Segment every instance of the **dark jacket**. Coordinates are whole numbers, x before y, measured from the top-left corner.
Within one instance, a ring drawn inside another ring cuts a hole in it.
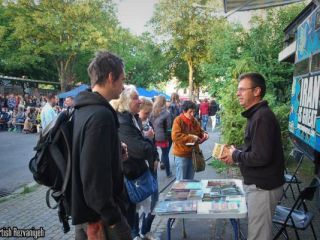
[[[120,144],[118,136],[118,129],[119,125],[116,113],[108,102],[99,93],[83,92],[76,98],[75,106],[73,136],[72,163],[72,197],[71,212],[73,224],[78,224],[96,221],[101,218],[106,226],[114,224],[120,221],[121,215],[124,215],[127,203],[123,180],[122,166],[120,158]]]
[[[169,140],[169,135],[168,130],[172,128],[171,124],[172,124],[171,116],[168,110],[164,108],[165,109],[162,109],[158,117],[151,116],[151,121],[153,125],[155,134],[155,140],[158,141],[165,141]]]
[[[259,188],[267,190],[272,190],[284,184],[284,160],[280,127],[278,122],[274,114],[270,109],[266,101],[262,101],[241,114],[248,119],[245,133],[244,144],[242,151],[238,150],[234,151],[233,156],[234,161],[239,163],[240,169],[244,179],[244,183],[248,185],[254,184]]]
[[[217,112],[218,110],[219,112],[219,106],[215,100],[213,100],[210,102],[209,111],[209,116],[215,116]]]
[[[127,145],[129,158],[123,162],[123,168],[125,176],[129,179],[134,179],[142,175],[146,171],[148,167],[145,160],[147,160],[151,169],[153,169],[153,164],[157,157],[156,149],[151,141],[143,136],[141,131],[135,125],[133,121],[133,116],[130,112],[118,112],[118,117],[120,126],[119,131],[119,136],[121,141]],[[141,128],[141,122],[137,114],[135,117]]]

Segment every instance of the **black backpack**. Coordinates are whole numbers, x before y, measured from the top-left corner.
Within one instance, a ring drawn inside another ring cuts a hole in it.
[[[58,214],[60,222],[63,224],[63,230],[65,234],[71,229],[68,222],[70,214],[70,206],[71,192],[70,188],[71,168],[72,141],[73,123],[73,111],[66,110],[60,113],[55,121],[53,121],[45,128],[41,134],[37,144],[34,149],[36,152],[35,156],[29,161],[29,168],[33,175],[33,177],[38,184],[49,187],[46,196],[46,202],[48,207],[52,209],[58,208]],[[50,202],[50,196],[56,201],[56,205],[52,206]]]

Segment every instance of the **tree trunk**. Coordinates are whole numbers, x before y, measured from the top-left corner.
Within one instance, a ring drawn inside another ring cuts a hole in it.
[[[189,82],[189,98],[192,102],[194,100],[193,93],[193,69],[194,71],[193,67],[193,63],[192,60],[188,60],[187,64],[188,63],[189,76],[188,74]]]
[[[68,90],[68,88],[69,84],[72,79],[70,75],[71,75],[70,72],[68,61],[60,60],[58,64],[59,82],[60,80],[61,91],[64,92]]]

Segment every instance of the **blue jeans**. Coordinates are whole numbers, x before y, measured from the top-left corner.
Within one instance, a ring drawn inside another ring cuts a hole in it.
[[[168,147],[164,148],[161,148],[162,153],[161,154],[161,162],[163,162],[165,166],[166,174],[168,177],[171,174],[170,167],[169,154],[170,148]]]
[[[127,213],[126,218],[129,225],[131,229],[131,233],[132,239],[138,236],[139,236],[139,216],[137,212],[136,214],[136,204],[129,202],[129,206],[127,210]]]
[[[150,213],[146,216],[145,213],[142,213],[142,221],[141,230],[141,234],[145,235],[146,233],[150,232],[153,220],[154,220],[155,216]]]
[[[188,158],[181,157],[175,156],[176,172],[176,180],[188,179],[191,180],[194,178],[194,173],[195,173],[193,168],[192,159]]]
[[[206,128],[208,121],[209,116],[207,115],[202,115],[201,118],[202,123],[202,127],[206,132]]]

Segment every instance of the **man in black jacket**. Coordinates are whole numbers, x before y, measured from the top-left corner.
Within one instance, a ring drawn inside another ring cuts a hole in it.
[[[98,52],[88,68],[88,72],[91,82],[92,92],[87,91],[80,93],[75,102],[75,106],[73,136],[72,186],[71,213],[73,222],[76,226],[76,239],[87,239],[88,235],[92,236],[103,233],[109,239],[126,240],[131,239],[130,228],[124,217],[127,205],[127,200],[124,189],[122,166],[120,150],[121,148],[118,133],[119,124],[117,115],[109,103],[110,100],[118,98],[123,89],[123,83],[125,78],[124,67],[122,60],[116,56],[108,52]],[[97,233],[95,231],[99,225],[103,230]]]
[[[235,163],[239,165],[244,179],[244,188],[246,195],[248,210],[248,240],[252,239],[267,240],[272,239],[272,219],[276,205],[283,192],[284,176],[284,159],[282,146],[280,126],[274,114],[269,107],[267,102],[262,100],[266,91],[265,81],[262,75],[257,73],[248,73],[240,76],[238,86],[237,95],[240,105],[246,109],[241,115],[247,119],[247,125],[244,138],[244,145],[241,150],[231,146],[230,151],[220,159],[230,164]]]

